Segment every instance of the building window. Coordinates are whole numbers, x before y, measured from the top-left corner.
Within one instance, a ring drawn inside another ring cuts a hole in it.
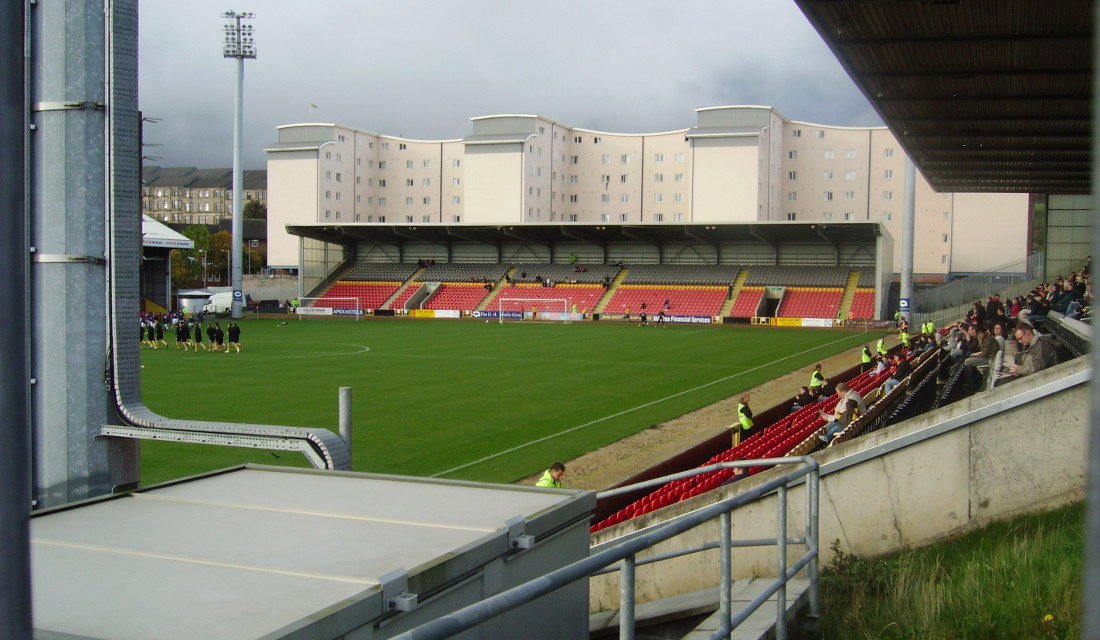
[[[948,256],[944,254],[941,254],[941,264],[947,264],[948,262]]]
[[[833,192],[829,191],[825,191],[824,193],[823,191],[823,197],[824,201],[828,202],[833,200]]]
[[[824,212],[823,215],[823,220],[829,221],[832,220],[832,213],[830,212]]]
[[[569,202],[572,203],[577,203],[578,201],[578,195],[574,194],[570,194],[572,195],[569,195]]]
[[[423,167],[426,168],[430,168],[432,165],[432,161],[429,159],[427,159],[423,161]]]
[[[410,215],[409,215],[405,217],[405,222],[408,223],[413,223],[414,219],[414,217]]]
[[[461,165],[461,159],[453,159],[452,163],[454,168],[455,167],[460,167]]]
[[[855,199],[855,195],[854,191],[846,191],[844,195],[845,200],[848,201],[854,201]]]
[[[834,175],[833,171],[829,170],[825,170],[823,175],[824,179],[824,180],[829,181],[833,180],[834,176]]]
[[[844,220],[849,221],[854,220],[855,216],[854,212],[845,212],[844,215]]]
[[[795,129],[791,131],[793,139],[794,138],[800,138],[802,133],[800,129]]]
[[[460,223],[461,219],[460,215],[453,215],[452,218],[452,222],[455,223]]]
[[[845,172],[845,179],[851,181],[851,180],[855,180],[856,176],[856,172],[853,170],[849,170]]]
[[[379,179],[378,181],[378,185],[381,189],[386,187],[386,179]]]
[[[362,177],[360,176],[356,176],[356,184],[359,185],[362,183]]]
[[[684,180],[684,174],[682,173],[678,173],[674,175],[674,181],[678,183],[682,183]]]
[[[372,141],[373,142],[368,142],[368,149],[374,149],[374,142]]]
[[[654,181],[658,183],[660,183],[664,181],[664,179],[663,174],[657,173],[658,174],[654,174]]]
[[[379,170],[383,170],[386,169],[386,161],[382,160],[384,161],[379,161],[378,166]]]
[[[454,205],[460,205],[461,203],[461,198],[458,196],[453,196],[452,201]]]
[[[356,203],[359,204],[361,203],[361,195],[358,195],[358,193],[355,197]]]
[[[855,149],[849,149],[845,151],[845,155],[846,159],[856,159],[857,155],[857,154]]]
[[[409,187],[413,187],[414,185],[414,180],[410,178],[406,179],[406,186]]]
[[[683,194],[681,193],[678,193],[674,194],[674,202],[678,203],[682,203],[683,201]]]
[[[629,201],[629,194],[620,194],[620,202],[623,203],[628,203]]]
[[[797,200],[797,192],[787,192],[787,201],[792,201],[792,202]]]
[[[790,212],[789,211],[786,215],[786,219],[789,221],[795,221],[796,219],[796,213]]]
[[[789,171],[788,174],[788,180],[797,180],[797,171]]]
[[[573,222],[577,222],[578,218],[577,214],[569,214],[568,217],[568,221]]]
[[[674,154],[674,161],[678,163],[680,163],[684,162],[684,154],[682,153],[678,153]]]
[[[894,149],[892,148],[885,148],[884,151],[884,158],[893,158],[894,156]]]
[[[610,183],[610,175],[604,174],[605,175],[601,175],[601,183],[606,185]]]
[[[602,137],[593,137],[593,144],[601,144],[602,142]]]
[[[610,164],[611,162],[611,156],[609,155],[602,155],[601,158],[602,164]]]
[[[325,213],[325,217],[326,219],[330,219],[331,217],[331,210],[326,210]]]
[[[423,200],[423,204],[426,205],[430,205],[431,203],[431,198],[429,197],[424,197]]]
[[[423,215],[422,218],[422,222],[426,223],[430,223],[431,221],[431,216],[429,215]]]
[[[608,203],[610,202],[610,198],[609,194],[604,193],[606,194],[601,194],[601,203]]]
[[[620,222],[627,222],[628,220],[628,214],[626,213],[620,213],[620,217],[619,215]]]
[[[655,213],[653,216],[654,221],[657,222],[662,222],[663,220],[663,214],[661,213]]]
[[[950,214],[948,211],[944,211],[943,214],[943,221],[945,222],[949,222],[950,220]]]
[[[654,202],[657,203],[662,203],[663,201],[663,194],[659,193],[655,193],[654,196]]]
[[[579,157],[575,155],[571,156],[570,155],[569,164],[573,165],[577,165],[579,161]]]
[[[326,171],[325,175],[325,179],[327,180],[331,180],[332,178],[332,172],[330,171]]]
[[[422,186],[426,187],[430,187],[431,185],[431,179],[429,178],[424,178],[422,182]]]
[[[579,176],[577,175],[569,175],[569,183],[572,184],[578,184],[579,182]]]
[[[949,241],[949,234],[945,233],[943,234],[942,235],[942,240],[945,244],[946,243]]]
[[[625,155],[621,155],[621,163],[623,164],[627,164],[630,162],[630,158],[629,154],[623,154]]]
[[[340,201],[341,199],[342,193],[338,191],[339,192],[336,192],[335,200]]]
[[[609,222],[610,220],[610,214],[604,213],[605,214],[601,214],[601,222]]]
[[[629,183],[630,181],[630,174],[621,174],[621,183]]]
[[[331,160],[331,152],[326,152],[325,157],[326,160]]]
[[[575,136],[573,140],[574,144],[581,144],[583,140],[581,136]]]
[[[824,137],[825,132],[823,130],[819,130],[814,132],[816,137],[819,139],[823,139]]]
[[[406,204],[407,206],[411,206],[415,203],[413,197],[406,197]]]
[[[788,159],[792,160],[796,160],[798,156],[798,152],[795,150],[790,150],[792,151],[788,151]]]
[[[327,199],[331,199],[331,191],[329,190],[328,189],[325,193],[325,198]]]
[[[410,169],[414,168],[414,161],[410,160],[409,159],[406,163],[406,169]]]
[[[388,142],[384,142],[382,143],[381,144],[381,150],[388,150],[389,148],[389,144]]]
[[[891,169],[885,169],[883,174],[883,178],[889,180],[893,179],[893,170]]]
[[[664,154],[662,153],[656,153],[654,157],[655,162],[664,162]]]
[[[892,212],[883,212],[883,221],[887,222],[892,221]]]
[[[893,199],[893,192],[891,191],[884,191],[883,193],[883,197],[884,201],[892,201]]]
[[[824,159],[829,160],[835,159],[834,158],[834,151],[829,149],[828,149],[824,151]]]

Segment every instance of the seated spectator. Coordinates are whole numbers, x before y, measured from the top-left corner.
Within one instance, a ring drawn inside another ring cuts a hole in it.
[[[1067,318],[1079,319],[1083,317],[1091,306],[1092,294],[1091,283],[1084,284],[1084,292],[1079,299],[1075,300],[1068,305],[1066,313]]]
[[[1062,289],[1057,292],[1050,305],[1050,309],[1066,315],[1068,306],[1076,299],[1076,288],[1072,280],[1066,280],[1063,282]]]
[[[795,412],[804,407],[816,402],[817,398],[811,393],[809,387],[805,386],[802,386],[799,393],[794,397],[791,409],[791,413]]]
[[[830,396],[837,392],[837,385],[829,378],[824,378],[823,384],[819,387],[820,399],[825,400]]]
[[[882,373],[887,369],[888,365],[887,359],[881,356],[877,356],[872,373],[872,375],[876,376]]]
[[[912,368],[907,359],[899,355],[895,355],[893,363],[891,376],[883,383],[883,395],[887,395],[899,384],[912,373]]]
[[[962,374],[964,382],[972,389],[980,389],[983,374],[979,371],[979,367],[988,366],[992,363],[995,356],[1000,347],[999,343],[986,326],[978,326],[977,335],[980,349],[963,361],[964,368]]]
[[[1037,334],[1032,326],[1026,323],[1019,323],[1015,330],[1015,336],[1020,348],[1014,356],[1014,364],[1010,367],[1008,375],[1017,377],[1029,375],[1058,363],[1053,344],[1047,336]]]
[[[860,407],[862,401],[861,397],[858,403],[855,399],[849,398],[838,402],[836,411],[826,426],[826,433],[818,437],[824,442],[829,442],[841,431],[845,428],[857,417],[862,414]],[[824,418],[829,419],[829,415],[823,412],[819,412]]]
[[[950,362],[955,363],[960,362],[973,353],[977,352],[979,348],[977,333],[978,324],[973,324],[966,325],[965,334],[957,337],[949,356]]]

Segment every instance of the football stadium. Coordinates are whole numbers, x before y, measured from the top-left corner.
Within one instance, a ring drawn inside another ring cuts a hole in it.
[[[537,167],[521,164],[529,138],[491,127],[540,126],[526,116],[482,120],[462,151],[465,185],[509,173],[501,192],[470,190],[465,211],[515,208],[523,222],[343,220],[327,218],[320,183],[329,127],[287,126],[268,152],[270,165],[316,177],[313,196],[272,193],[287,275],[264,274],[233,290],[231,307],[149,312],[148,281],[165,282],[173,253],[194,246],[140,216],[140,135],[136,88],[136,2],[112,3],[86,89],[105,91],[98,124],[51,118],[88,108],[36,96],[32,120],[43,139],[25,150],[23,127],[4,125],[2,201],[28,213],[5,217],[0,284],[21,306],[0,344],[7,373],[0,397],[5,416],[0,513],[0,636],[7,638],[486,638],[1095,637],[1100,609],[1083,597],[1100,586],[1095,501],[1100,494],[1091,351],[1091,248],[1098,245],[1091,177],[1091,2],[1062,2],[1056,12],[1026,3],[836,3],[796,1],[881,116],[908,163],[901,221],[772,219],[741,220],[545,222],[519,204]],[[1027,195],[1027,256],[984,269],[940,273],[914,285],[914,265],[938,262],[913,225],[918,172],[929,193]],[[954,573],[954,551],[939,551],[921,577],[970,585],[960,598],[907,594],[862,564],[871,557],[912,568],[909,552],[972,536],[1028,547],[1032,514],[1070,537],[1009,560],[980,560],[977,575]],[[674,141],[709,159],[734,149],[766,149],[761,133],[706,119],[759,116],[702,110],[700,125]],[[84,188],[59,192],[19,176],[18,166],[37,176],[53,160]],[[103,146],[74,144],[56,130],[78,125],[104,131]],[[5,41],[22,42],[24,14],[5,10]],[[25,103],[26,78],[8,70],[4,90]],[[690,198],[698,208],[730,194],[701,186]],[[747,188],[770,202],[764,169]],[[874,618],[869,591],[894,603]],[[862,581],[859,600],[835,585]],[[88,53],[61,47],[53,63]],[[286,284],[294,299],[264,296]]]

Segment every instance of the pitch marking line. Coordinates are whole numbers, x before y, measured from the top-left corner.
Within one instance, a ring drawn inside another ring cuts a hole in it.
[[[517,451],[579,430],[609,420],[688,394],[719,384],[793,358],[857,338],[861,343],[866,337],[862,335],[845,337],[832,342],[823,344],[779,359],[773,362],[717,379],[711,382],[689,389],[634,407],[578,425],[556,433],[524,443],[488,456],[431,475],[432,478],[440,477]]]

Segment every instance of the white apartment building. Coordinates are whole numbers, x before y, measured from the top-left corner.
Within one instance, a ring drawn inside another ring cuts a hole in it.
[[[770,106],[724,106],[698,109],[695,128],[647,134],[623,134],[573,128],[536,115],[500,115],[472,118],[473,134],[460,139],[437,141],[412,140],[366,132],[334,124],[297,124],[278,127],[279,141],[268,147],[268,215],[269,265],[297,264],[298,240],[284,232],[287,224],[379,225],[546,224],[631,224],[748,223],[758,221],[880,222],[894,239],[902,239],[905,157],[893,134],[884,127],[850,128],[791,121]],[[1027,257],[1028,194],[936,194],[918,172],[916,177],[914,273],[923,274],[981,271]],[[894,251],[894,271],[900,270],[900,251]]]

